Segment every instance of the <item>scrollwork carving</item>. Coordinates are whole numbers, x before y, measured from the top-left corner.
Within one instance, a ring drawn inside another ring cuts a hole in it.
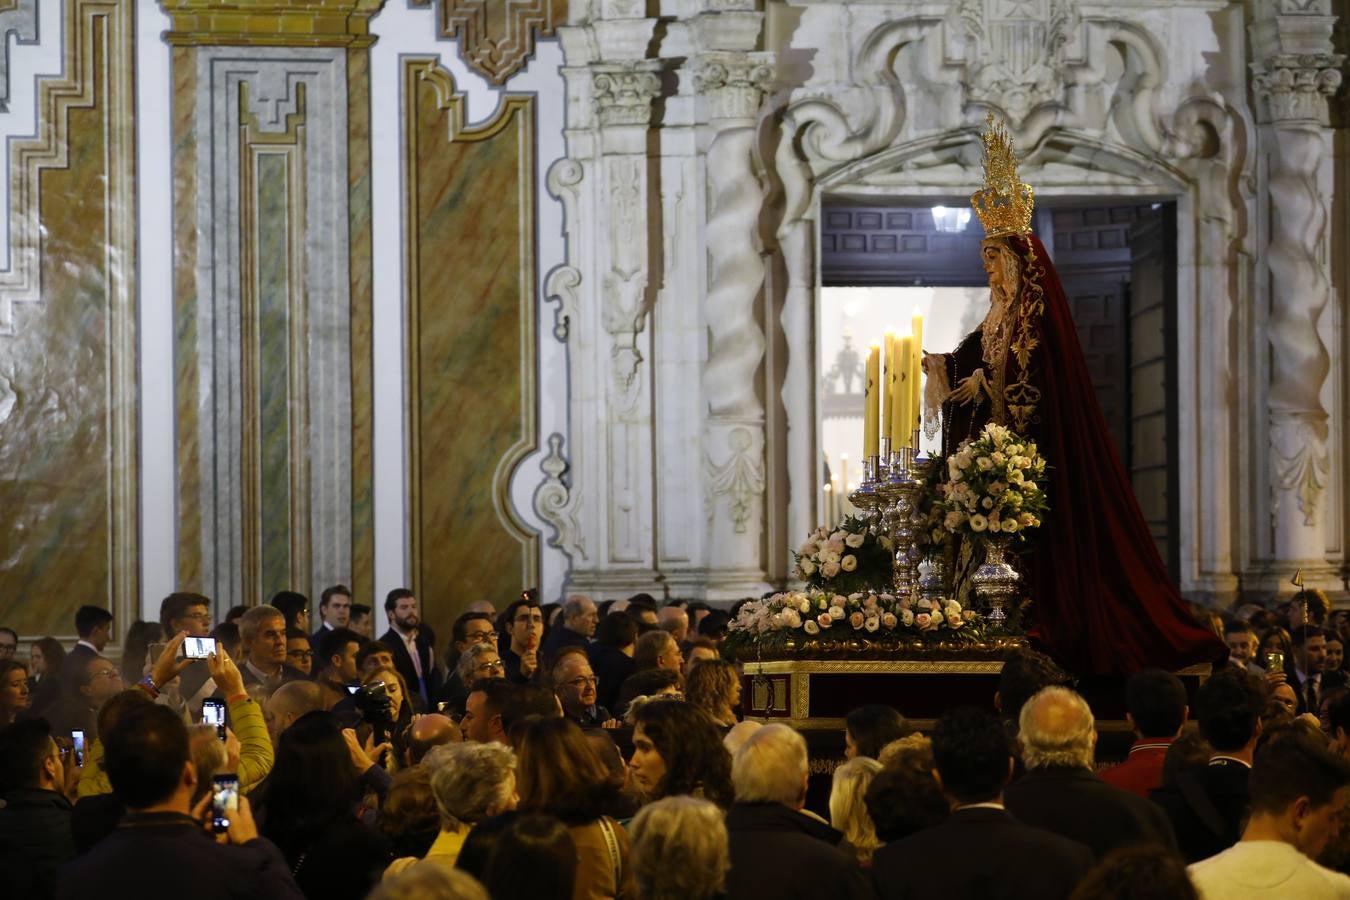
[[[661,83],[658,73],[660,63],[643,61],[611,65],[595,65],[592,70],[592,92],[601,126],[646,125],[650,123],[652,112],[652,100],[660,93]]]
[[[1324,126],[1328,124],[1328,99],[1338,91],[1342,81],[1341,67],[1346,59],[1342,54],[1282,54],[1253,65],[1253,84],[1258,103],[1258,114],[1262,122],[1283,123],[1301,121],[1310,121]]]
[[[586,558],[583,534],[576,515],[575,502],[570,486],[569,478],[570,464],[563,452],[564,437],[555,431],[547,439],[549,451],[539,464],[546,478],[535,491],[534,504],[536,513],[554,529],[554,535],[548,539],[548,544],[571,555]]]
[[[699,94],[704,95],[710,103],[710,116],[713,120],[726,119],[753,119],[758,112],[761,100],[773,80],[773,54],[761,53],[719,53],[706,55],[694,71],[694,85]]]
[[[735,427],[728,433],[727,442],[730,454],[724,463],[714,463],[710,457],[707,461],[708,485],[708,512],[710,520],[715,514],[715,498],[725,496],[728,501],[728,509],[735,533],[745,534],[755,509],[755,500],[763,495],[766,483],[763,456],[751,431],[745,427]]]
[[[548,275],[545,285],[545,298],[558,301],[558,307],[555,311],[555,320],[553,335],[559,342],[566,343],[573,323],[580,307],[577,291],[582,279],[581,273],[573,266],[563,265],[556,268]]]

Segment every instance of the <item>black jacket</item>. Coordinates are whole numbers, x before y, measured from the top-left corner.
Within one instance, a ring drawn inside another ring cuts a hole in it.
[[[983,807],[956,810],[941,824],[888,844],[875,852],[871,872],[876,894],[882,900],[1060,900],[1069,896],[1093,865],[1090,848],[1044,830],[1021,824],[1003,810]]]
[[[330,821],[319,834],[299,844],[281,847],[283,855],[304,895],[311,900],[362,900],[380,880],[380,876],[391,860],[388,839],[353,816]],[[261,830],[270,834],[268,826],[264,823]]]
[[[5,796],[6,806],[0,809],[0,869],[9,897],[48,900],[55,895],[59,867],[76,855],[71,829],[71,806],[64,796],[53,791],[37,789],[11,789]]]
[[[1089,846],[1098,860],[1117,848],[1153,843],[1175,851],[1176,839],[1167,817],[1156,805],[1141,797],[1107,783],[1084,767],[1047,767],[1030,771],[1005,789],[1004,802],[1008,813],[1024,824],[1044,829]]]
[[[623,682],[636,670],[636,664],[632,658],[612,646],[593,644],[589,648],[590,663],[597,678],[597,703],[611,710],[615,708]]]
[[[862,900],[872,897],[866,881],[855,860],[838,848],[842,835],[830,826],[778,803],[736,803],[728,810],[726,820],[729,842],[731,867],[727,877],[727,900],[814,900],[827,897],[839,900]]]
[[[1200,770],[1182,773],[1175,785],[1165,785],[1151,794],[1150,799],[1165,811],[1173,827],[1181,854],[1188,864],[1214,856],[1238,842],[1250,812],[1249,776],[1250,769],[1238,761],[1227,759],[1216,759]]]
[[[104,897],[124,897],[139,900],[236,900],[299,900],[303,897],[275,845],[261,838],[240,846],[216,844],[191,817],[174,813],[133,813],[125,817],[117,829],[89,852],[62,868],[56,896],[60,900],[86,900],[92,890]]]
[[[89,661],[101,656],[86,645],[77,643],[66,655],[62,663],[60,678],[61,698],[79,697],[78,686],[82,671]]]
[[[586,636],[559,623],[549,634],[543,642],[540,652],[541,662],[550,669],[558,653],[563,649],[570,646],[576,646],[586,650],[589,646],[589,640]]]
[[[381,636],[380,641],[390,647],[397,671],[402,675],[414,697],[408,698],[422,712],[435,700],[441,689],[441,677],[434,664],[434,654],[431,641],[425,629],[420,629],[415,639],[415,645],[424,677],[419,680],[410,655],[401,635],[391,628]]]

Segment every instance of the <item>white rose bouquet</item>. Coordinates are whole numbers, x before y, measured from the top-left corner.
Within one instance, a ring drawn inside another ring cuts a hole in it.
[[[1046,463],[1033,442],[1020,437],[1005,427],[990,423],[977,438],[963,442],[957,452],[947,458],[946,481],[938,486],[938,504],[943,526],[951,533],[986,538],[1001,535],[1024,537],[1026,531],[1040,526],[1048,506],[1044,491]]]
[[[859,592],[845,595],[826,590],[808,590],[800,592],[784,592],[740,604],[735,617],[729,624],[728,642],[732,647],[774,644],[793,634],[824,640],[843,640],[853,637],[867,637],[882,640],[904,636],[925,638],[968,636],[975,638],[979,629],[974,612],[965,609],[954,599],[912,601],[889,593]]]
[[[872,590],[886,590],[893,577],[890,540],[861,518],[849,517],[834,528],[823,527],[811,533],[795,553],[795,576],[813,589],[845,595]]]

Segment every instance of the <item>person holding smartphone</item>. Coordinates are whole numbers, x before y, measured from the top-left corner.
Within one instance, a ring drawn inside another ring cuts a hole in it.
[[[209,877],[212,897],[300,900],[303,896],[275,845],[260,836],[246,796],[238,796],[222,831],[213,831],[215,791],[210,791],[193,807],[191,800],[199,778],[190,757],[188,731],[182,720],[169,708],[152,704],[128,710],[104,737],[104,761],[115,793],[129,811],[117,829],[84,855],[67,865],[60,874],[55,895],[59,900],[84,900],[93,884],[105,896],[124,897],[180,896],[189,887]],[[202,833],[214,834],[214,840],[202,840]]]

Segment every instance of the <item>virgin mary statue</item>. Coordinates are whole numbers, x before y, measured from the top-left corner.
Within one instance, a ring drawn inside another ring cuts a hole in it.
[[[1042,243],[1031,230],[1034,192],[1020,180],[1008,133],[991,119],[984,138],[985,187],[971,198],[986,233],[980,251],[991,289],[991,306],[983,324],[951,353],[926,355],[928,422],[941,407],[944,455],[994,421],[1035,442],[1048,463],[1046,493],[1050,508],[1022,560],[1034,623],[1029,635],[1065,667],[1083,676],[1125,674],[1150,666],[1174,669],[1222,658],[1226,648],[1215,634],[1195,623],[1170,578],[1153,541],[1095,395],[1061,283]]]

